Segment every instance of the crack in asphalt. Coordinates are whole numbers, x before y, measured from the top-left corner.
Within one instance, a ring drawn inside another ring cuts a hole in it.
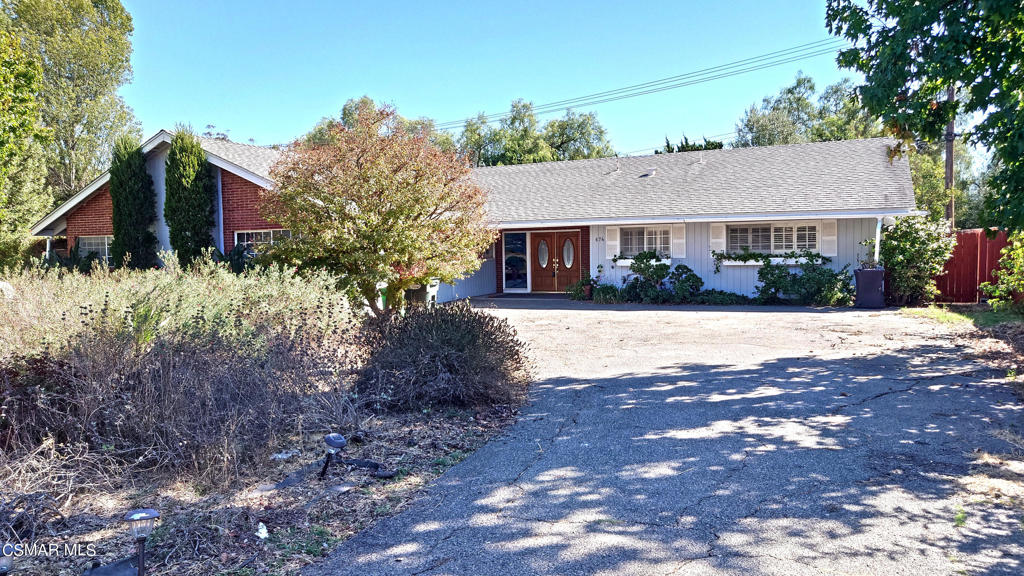
[[[576,424],[580,412],[579,401],[582,390],[577,388],[572,393],[572,404],[575,408],[573,412],[562,419],[554,433],[550,437],[543,439],[546,443],[548,448],[553,447],[556,440],[564,431],[566,427],[570,422]],[[524,474],[538,462],[542,459],[547,450],[542,446],[538,446],[535,456],[520,470],[512,480],[508,482],[508,486],[517,488],[523,490],[519,485],[521,479]]]

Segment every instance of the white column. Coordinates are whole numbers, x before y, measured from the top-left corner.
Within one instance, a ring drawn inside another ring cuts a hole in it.
[[[51,237],[47,235],[46,240],[45,259],[49,259],[51,254]]]
[[[880,246],[882,226],[882,217],[878,217],[876,220],[876,225],[874,245],[874,262],[877,267],[879,263],[880,251]]]

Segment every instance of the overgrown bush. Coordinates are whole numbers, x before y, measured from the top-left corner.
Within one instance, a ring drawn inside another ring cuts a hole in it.
[[[1019,232],[1009,235],[1009,243],[1002,250],[998,268],[993,273],[996,279],[994,283],[985,282],[981,285],[981,289],[989,298],[989,302],[996,310],[1015,310],[1019,312],[1024,312],[1024,301],[1022,297],[1024,293],[1024,234]]]
[[[655,251],[643,251],[634,257],[629,267],[633,275],[624,284],[620,295],[622,300],[629,302],[637,302],[651,304],[669,303],[672,299],[671,293],[664,289],[664,282],[670,274],[670,264],[661,262]]]
[[[900,305],[916,305],[932,301],[938,293],[934,277],[942,273],[946,261],[950,258],[956,242],[955,235],[949,233],[946,222],[931,221],[923,217],[914,216],[899,218],[894,225],[885,227],[879,251],[881,264],[885,268],[894,303]],[[872,249],[873,241],[868,241],[868,248]]]
[[[270,454],[301,429],[318,432],[351,422],[351,406],[347,403],[348,385],[362,359],[358,325],[328,278],[310,275],[301,278],[287,271],[255,269],[236,276],[225,265],[202,260],[185,273],[175,268],[173,255],[166,254],[167,269],[146,271],[93,269],[90,277],[59,269],[26,271],[7,279],[15,289],[15,300],[0,303],[0,325],[12,327],[0,333],[0,457],[5,471],[49,442],[55,455],[79,451],[103,455],[107,472],[117,466],[189,478],[202,484],[225,484],[268,465]],[[0,485],[14,481],[0,474]]]
[[[361,395],[368,395],[384,409],[412,409],[446,406],[470,407],[500,404],[518,404],[524,399],[530,373],[525,347],[507,320],[473,309],[467,302],[457,302],[428,309],[410,309],[404,317],[396,315],[381,321],[377,338],[371,338],[372,351],[358,386]]]
[[[848,265],[837,271],[828,267],[831,259],[809,251],[804,252],[781,255],[784,260],[799,259],[798,271],[791,270],[792,265],[782,262],[775,262],[772,256],[765,255],[758,273],[757,299],[759,303],[766,304],[794,303],[803,305],[826,306],[847,306],[852,304],[854,291]]]
[[[674,296],[673,301],[679,303],[690,303],[701,290],[703,286],[703,281],[692,269],[685,265],[680,264],[675,267],[669,276],[668,280]]]

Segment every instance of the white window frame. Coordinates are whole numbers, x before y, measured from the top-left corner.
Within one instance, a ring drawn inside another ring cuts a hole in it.
[[[740,228],[756,228],[771,227],[769,232],[771,247],[770,251],[758,250],[750,250],[754,252],[761,252],[773,254],[783,254],[788,252],[808,250],[812,252],[819,252],[821,248],[821,221],[781,221],[779,222],[765,222],[731,223],[726,224],[726,251],[731,252],[737,252],[741,250],[731,248],[729,242],[731,229]],[[814,227],[814,242],[813,247],[800,248],[797,241],[799,228]],[[792,246],[788,248],[776,245],[777,235],[776,229],[792,228]]]
[[[103,259],[108,266],[112,265],[110,249],[113,239],[113,235],[85,235],[76,237],[75,241],[79,256],[83,258],[87,257],[90,253],[95,252],[99,257]],[[103,251],[93,250],[83,251],[82,240],[99,240],[104,239],[104,247]]]
[[[530,293],[532,286],[532,282],[531,241],[531,235],[529,231],[522,232],[516,231],[502,232],[502,253],[500,262],[496,262],[496,266],[500,267],[502,282],[502,289],[504,293]],[[526,277],[526,288],[510,288],[506,286],[505,268],[506,254],[506,244],[504,234],[521,234],[525,234]]]
[[[280,228],[274,229],[250,230],[238,230],[234,232],[234,245],[237,246],[240,244],[247,243],[251,244],[254,249],[262,245],[272,245],[281,240],[274,240],[273,236],[275,232],[288,232],[289,234],[288,239],[290,239],[291,230]],[[238,237],[242,234],[255,234],[258,233],[271,233],[271,240],[268,242],[241,242]]]
[[[618,262],[622,263],[627,262],[632,263],[632,258],[636,255],[625,255],[623,248],[624,242],[623,238],[625,230],[642,230],[642,236],[644,243],[643,248],[637,252],[652,251],[651,241],[653,232],[655,238],[660,238],[664,232],[667,236],[667,243],[664,250],[659,250],[657,246],[653,248],[659,255],[659,261],[667,261],[671,259],[672,251],[672,227],[670,223],[669,225],[657,225],[623,226],[619,226],[619,257]]]

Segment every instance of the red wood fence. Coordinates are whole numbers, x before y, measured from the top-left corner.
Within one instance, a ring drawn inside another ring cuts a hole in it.
[[[983,229],[970,229],[957,232],[957,244],[950,258],[945,265],[945,273],[935,278],[940,294],[937,301],[952,303],[975,303],[979,301],[980,292],[979,287],[981,283],[994,281],[993,271],[997,269],[1001,250],[1008,244],[1005,232],[1000,232],[993,238],[988,238]]]

